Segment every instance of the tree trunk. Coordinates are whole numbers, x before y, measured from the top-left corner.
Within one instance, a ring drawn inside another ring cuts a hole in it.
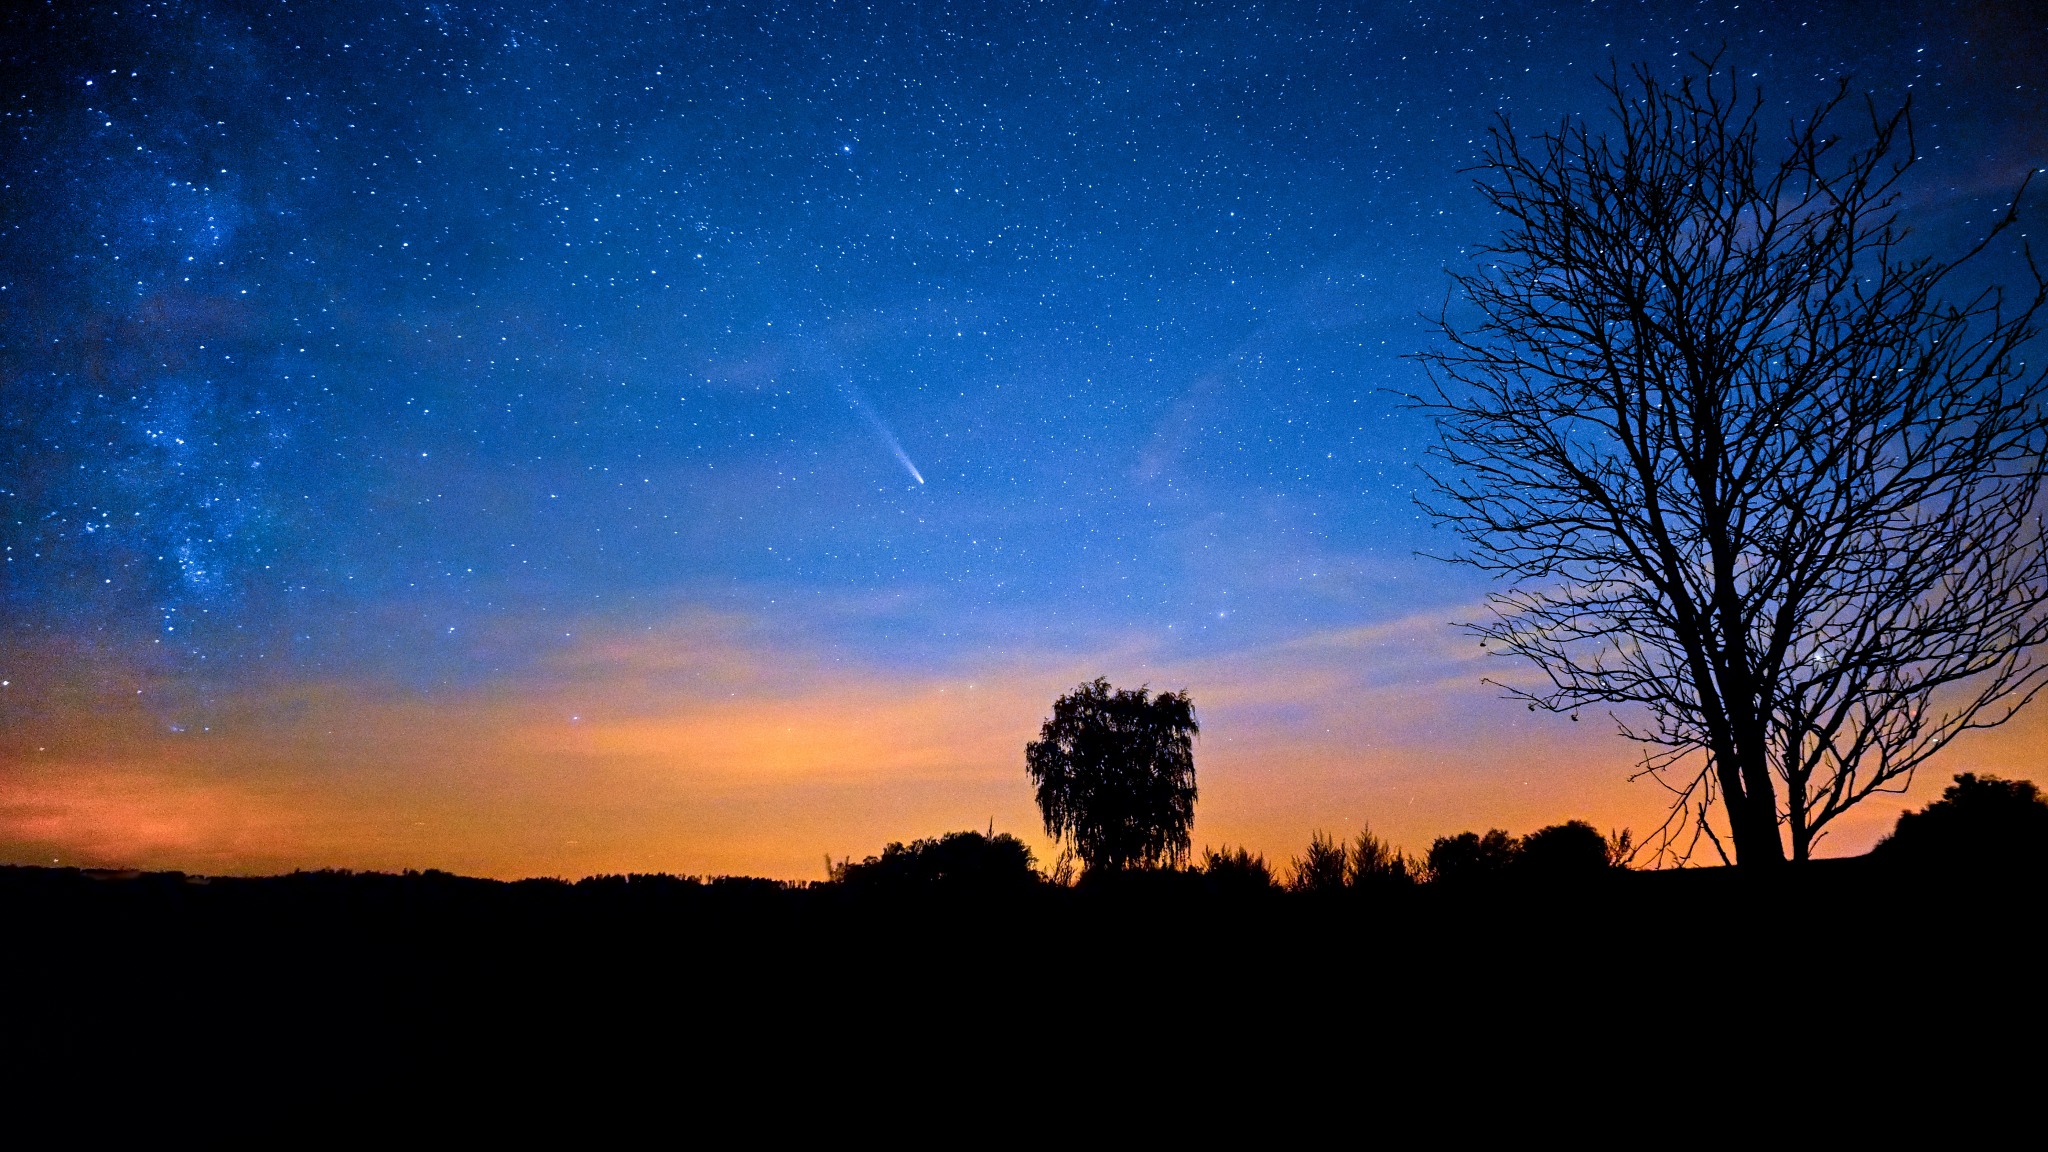
[[[1787,831],[1791,844],[1791,858],[1793,862],[1804,862],[1809,858],[1812,836],[1807,824],[1808,814],[1804,804],[1800,786],[1796,783],[1788,783],[1788,796]]]
[[[1723,798],[1735,847],[1735,864],[1745,868],[1766,868],[1784,864],[1787,860],[1779,833],[1774,794],[1769,784],[1767,765],[1754,765],[1751,770],[1734,770],[1723,772]]]

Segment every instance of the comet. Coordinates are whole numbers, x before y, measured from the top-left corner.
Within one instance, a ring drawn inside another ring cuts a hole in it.
[[[926,481],[893,432],[872,406],[857,386],[850,381],[841,380],[840,390],[852,408],[864,418],[913,480],[920,486],[925,485]]]
[[[846,397],[846,403],[866,421],[897,461],[914,481],[924,485],[924,475],[912,461],[893,431],[860,390],[860,386],[845,377],[840,377],[840,396]]]
[[[825,340],[815,337],[808,339],[799,338],[791,344],[797,367],[805,374],[830,381],[851,408],[866,421],[883,444],[917,485],[922,486],[927,482],[891,429],[846,369],[842,360]]]

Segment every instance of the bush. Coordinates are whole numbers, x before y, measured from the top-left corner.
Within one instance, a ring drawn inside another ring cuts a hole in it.
[[[1483,835],[1468,831],[1451,837],[1440,837],[1433,842],[1428,854],[1427,863],[1432,882],[1460,884],[1498,878],[1514,864],[1520,845],[1518,840],[1501,829],[1491,829]]]
[[[1288,889],[1295,892],[1341,892],[1346,887],[1349,853],[1344,845],[1326,833],[1316,831],[1305,854],[1292,860]]]
[[[1360,832],[1351,845],[1346,871],[1347,882],[1354,889],[1412,886],[1417,880],[1418,865],[1410,861],[1403,852],[1377,836],[1367,827]]]
[[[1962,773],[1944,791],[1942,797],[1920,811],[1901,813],[1893,832],[1878,843],[1872,853],[1876,858],[1920,864],[1990,868],[2039,867],[2048,862],[2048,804],[2034,782]]]
[[[979,832],[963,831],[905,844],[895,841],[886,846],[881,856],[833,867],[833,880],[858,889],[911,890],[941,887],[950,889],[1011,890],[1031,887],[1042,880],[1034,868],[1034,854],[1023,842],[1010,834],[985,835]]]
[[[1221,850],[1205,850],[1198,871],[1211,888],[1232,891],[1268,891],[1278,886],[1265,857],[1241,847],[1233,849],[1226,846]]]
[[[1586,821],[1572,820],[1567,822],[1542,828],[1523,837],[1513,860],[1516,870],[1533,876],[1554,877],[1593,875],[1607,871],[1611,866],[1609,841]]]

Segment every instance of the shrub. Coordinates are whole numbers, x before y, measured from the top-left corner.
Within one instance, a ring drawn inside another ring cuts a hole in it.
[[[2048,862],[2048,804],[2034,782],[1967,773],[1959,774],[1938,799],[1920,811],[1901,813],[1893,832],[1878,843],[1872,854],[1878,858],[1916,863],[1992,868],[2037,867]]]
[[[1326,833],[1317,830],[1313,835],[1306,852],[1292,861],[1288,889],[1297,892],[1341,892],[1346,886],[1349,853],[1344,845]]]
[[[1234,891],[1267,891],[1277,886],[1270,867],[1264,857],[1241,847],[1233,849],[1226,846],[1220,850],[1205,850],[1198,870],[1211,887]]]
[[[1611,868],[1609,842],[1589,823],[1577,819],[1535,830],[1523,838],[1513,860],[1517,871],[1536,876],[1557,877],[1600,874]]]
[[[1450,837],[1440,837],[1432,843],[1427,859],[1431,882],[1460,884],[1499,877],[1514,863],[1520,845],[1518,840],[1501,829],[1491,829],[1483,835],[1469,831]]]
[[[1362,829],[1351,845],[1346,867],[1346,882],[1354,889],[1381,887],[1406,887],[1416,882],[1419,867],[1408,859],[1404,853],[1378,837],[1368,828]]]
[[[1042,880],[1034,868],[1034,855],[1028,846],[1008,833],[989,836],[976,831],[953,832],[935,839],[921,839],[906,845],[897,841],[887,845],[880,856],[835,867],[833,879],[854,888],[899,890],[938,887],[988,889],[1013,889],[1029,887]]]

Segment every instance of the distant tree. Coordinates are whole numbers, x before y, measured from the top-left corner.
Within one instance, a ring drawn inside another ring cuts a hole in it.
[[[1614,831],[1610,831],[1606,841],[1608,862],[1611,868],[1624,869],[1631,867],[1637,853],[1637,846],[1634,840],[1632,830],[1627,827]]]
[[[856,889],[912,890],[937,887],[1010,890],[1029,887],[1040,882],[1031,848],[1012,835],[963,831],[904,844],[896,841],[887,845],[880,856],[834,866],[832,879]]]
[[[1328,834],[1318,831],[1313,833],[1305,853],[1292,861],[1288,886],[1290,891],[1325,893],[1343,891],[1347,885],[1349,855],[1344,844]]]
[[[1348,844],[1325,832],[1315,831],[1304,853],[1291,861],[1287,888],[1296,892],[1369,891],[1411,886],[1419,882],[1428,868],[1422,860],[1414,860],[1366,827]]]
[[[1071,846],[1064,848],[1056,859],[1047,879],[1051,883],[1060,887],[1072,887],[1077,883],[1078,877],[1077,857]]]
[[[1220,850],[1211,849],[1204,852],[1198,870],[1210,887],[1230,891],[1268,891],[1277,886],[1270,867],[1264,857],[1241,847],[1232,849],[1227,846]]]
[[[1370,889],[1380,887],[1404,887],[1414,884],[1419,869],[1416,862],[1411,862],[1402,851],[1377,836],[1368,827],[1361,830],[1351,843],[1346,864],[1346,883],[1353,889]]]
[[[1967,773],[1959,774],[1938,799],[1920,811],[1901,813],[1893,832],[1878,843],[1872,854],[1878,858],[1924,864],[1991,868],[2038,867],[2048,863],[2048,803],[2034,782]]]
[[[1569,118],[1556,132],[1524,136],[1503,118],[1480,165],[1482,193],[1506,227],[1457,281],[1472,321],[1443,321],[1446,347],[1425,357],[1438,388],[1418,401],[1441,428],[1430,510],[1468,543],[1462,560],[1514,584],[1491,598],[1494,619],[1472,626],[1484,643],[1535,662],[1548,684],[1508,690],[1534,708],[1573,714],[1586,705],[1620,706],[1622,733],[1648,746],[1643,768],[1675,793],[1659,847],[1687,856],[1703,837],[1744,867],[1806,858],[1831,821],[1875,793],[1903,789],[1916,768],[1962,732],[2004,723],[2044,685],[2034,650],[2048,639],[2048,559],[2037,505],[2048,466],[2048,377],[2021,359],[2048,291],[2040,272],[2013,301],[1996,288],[1955,295],[1963,267],[2016,221],[2025,183],[1983,241],[1947,262],[1922,255],[1899,218],[1905,175],[1916,159],[1908,106],[1856,127],[1861,144],[1845,144],[1829,121],[1850,97],[1846,80],[1769,155],[1761,94],[1709,76],[1664,84],[1647,67],[1607,80],[1608,133]]]
[[[1604,873],[1612,867],[1608,840],[1590,824],[1579,820],[1571,821],[1538,829],[1522,838],[1514,862],[1516,870],[1524,874],[1547,877],[1559,877]]]
[[[1433,842],[1426,857],[1431,882],[1461,884],[1501,877],[1514,864],[1520,845],[1518,840],[1503,830],[1493,828],[1482,835],[1469,831],[1450,837],[1440,837]]]
[[[1199,730],[1192,702],[1187,693],[1164,692],[1153,698],[1146,688],[1119,690],[1100,677],[1057,699],[1038,740],[1026,746],[1026,765],[1049,836],[1068,839],[1089,873],[1181,864],[1187,857],[1197,792],[1192,743]]]

